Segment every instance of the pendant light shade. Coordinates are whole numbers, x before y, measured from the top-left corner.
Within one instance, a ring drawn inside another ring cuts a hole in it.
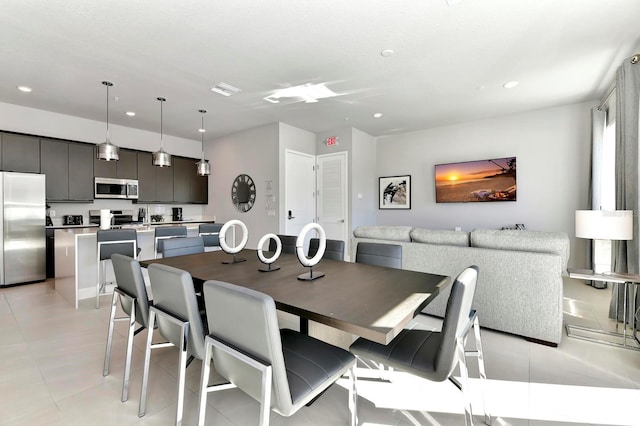
[[[163,113],[163,104],[166,100],[165,98],[159,97],[157,99],[160,103],[160,136],[161,144],[160,149],[152,154],[153,165],[160,167],[171,167],[171,155],[163,149]]]
[[[119,147],[111,143],[109,133],[109,87],[113,86],[113,83],[106,81],[101,82],[106,88],[106,137],[105,141],[97,145],[97,158],[101,160],[112,161],[117,161],[119,158]]]
[[[199,110],[202,115],[202,125],[199,130],[201,133],[201,143],[202,151],[201,160],[196,163],[197,174],[201,176],[206,176],[210,175],[211,171],[209,162],[204,159],[204,135],[205,131],[204,124],[204,115],[207,111],[203,109]]]

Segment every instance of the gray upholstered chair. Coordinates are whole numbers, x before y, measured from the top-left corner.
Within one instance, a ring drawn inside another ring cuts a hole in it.
[[[297,236],[283,235],[277,235],[281,241],[282,245],[282,253],[289,254],[296,254],[296,244]],[[272,238],[269,243],[269,252],[276,252],[276,243]]]
[[[326,248],[324,254],[322,258],[335,260],[342,261],[344,260],[344,256],[345,242],[341,240],[326,239]],[[319,238],[311,238],[309,248],[308,257],[314,257],[317,253],[319,246]]]
[[[99,308],[100,295],[104,294],[106,285],[105,281],[106,273],[106,265],[111,258],[112,254],[117,253],[136,258],[140,251],[138,247],[137,238],[137,233],[135,229],[106,229],[104,230],[98,230],[96,234],[97,246],[97,272],[96,295],[96,309]]]
[[[204,246],[203,237],[197,236],[199,237],[189,237],[166,239],[163,241],[161,253],[163,258],[200,253],[204,252]]]
[[[128,330],[122,392],[121,401],[125,402],[128,398],[128,392],[133,341],[134,336],[148,327],[149,307],[152,303],[148,297],[140,265],[138,261],[130,257],[116,253],[111,256],[116,282],[116,286],[113,293],[109,320],[108,331],[104,362],[103,375],[107,376],[109,372],[114,326],[115,321],[128,321]],[[121,317],[116,317],[117,303],[119,302],[125,315]],[[136,329],[136,323],[141,325]]]
[[[360,358],[370,360],[429,380],[441,382],[448,379],[463,392],[465,400],[465,424],[473,424],[470,397],[468,393],[468,373],[466,365],[466,356],[475,356],[478,360],[480,379],[486,391],[486,378],[477,312],[471,308],[477,284],[478,266],[470,266],[460,273],[453,283],[441,331],[434,331],[411,329],[402,330],[400,334],[387,345],[378,344],[362,338],[357,339],[350,347],[350,351]],[[472,327],[475,333],[475,351],[466,351],[465,344]],[[452,375],[457,365],[459,366],[461,381],[457,381]],[[485,406],[485,423],[490,425],[492,420]]]
[[[206,281],[203,288],[208,317],[210,334],[206,339],[205,357],[202,364],[200,399],[198,407],[198,425],[204,425],[207,396],[208,392],[237,387],[261,403],[260,425],[268,425],[270,410],[287,417],[292,415],[319,395],[345,373],[350,370],[349,407],[351,411],[351,425],[355,425],[357,420],[354,370],[356,358],[347,351],[303,334],[287,329],[279,330],[274,300],[268,295],[246,288],[218,281]],[[208,385],[211,359],[217,372],[228,380],[230,384]]]
[[[155,227],[154,232],[154,254],[157,259],[157,255],[163,251],[163,244],[166,239],[183,237],[187,237],[187,230],[186,226],[181,225],[179,226],[159,226]]]
[[[223,224],[210,223],[208,224],[199,224],[198,234],[203,237],[204,242],[205,250],[210,247],[220,247],[219,238],[219,232],[223,225]]]
[[[356,249],[356,256],[355,261],[358,263],[363,263],[371,265],[388,267],[401,269],[402,265],[402,246],[394,244],[387,244],[367,242],[359,242]]]
[[[155,303],[149,309],[149,330],[158,327],[158,331],[169,343],[152,344],[153,333],[148,333],[145,352],[145,360],[138,417],[145,416],[151,349],[174,345],[179,349],[178,396],[176,416],[176,424],[181,424],[182,419],[186,368],[194,358],[203,359],[204,355],[204,339],[207,331],[199,310],[193,283],[191,275],[186,271],[160,264],[153,264],[148,267],[149,277]]]

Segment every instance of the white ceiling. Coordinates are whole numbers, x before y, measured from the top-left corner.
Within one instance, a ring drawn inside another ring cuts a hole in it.
[[[206,140],[276,121],[318,133],[349,126],[377,137],[499,115],[604,97],[620,62],[640,46],[640,0],[464,0],[450,6],[443,0],[0,0],[0,101],[103,121],[107,94],[101,80],[113,81],[110,123],[159,132],[160,108],[157,96],[165,97],[163,127],[164,133],[199,141],[200,109],[206,108]],[[307,83],[323,83],[342,96],[311,103],[284,101],[275,105],[264,100],[273,90]],[[210,86],[223,81],[243,90],[230,98],[210,92]],[[521,83],[509,91],[501,86],[512,79]],[[16,90],[19,84],[33,87],[29,95]],[[379,52],[390,48],[396,53],[385,58]],[[138,115],[130,119],[123,112],[132,110]],[[371,117],[376,111],[385,114],[379,119]]]

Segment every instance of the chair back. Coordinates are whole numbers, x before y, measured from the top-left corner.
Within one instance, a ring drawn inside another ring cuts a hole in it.
[[[153,264],[148,267],[149,276],[154,300],[154,307],[182,321],[189,321],[188,346],[188,353],[199,359],[204,359],[204,343],[205,331],[199,310],[192,278],[188,272],[162,264]],[[162,336],[178,347],[182,347],[179,328],[158,314],[157,319],[158,329]]]
[[[272,366],[273,373],[271,407],[285,412],[293,405],[285,368],[282,344],[274,300],[269,296],[250,289],[219,281],[210,280],[204,283],[203,290],[210,334],[232,346],[253,356]],[[261,399],[261,377],[260,373],[219,350],[214,349],[214,364],[217,372],[258,401]]]
[[[163,249],[163,242],[167,239],[178,237],[187,237],[187,230],[186,226],[157,226],[154,230],[155,253],[161,253]]]
[[[193,237],[173,238],[164,240],[161,253],[164,258],[204,252],[204,246],[203,237],[197,236],[199,237]]]
[[[204,246],[207,247],[219,247],[219,232],[223,225],[224,224],[200,224],[198,232],[199,236],[203,236]]]
[[[402,246],[394,244],[389,244],[365,242],[359,242],[356,249],[356,262],[377,266],[390,267],[400,269],[402,266]]]
[[[456,351],[456,338],[460,335],[468,321],[472,310],[472,306],[476,288],[479,268],[476,266],[469,266],[456,277],[452,286],[446,309],[441,332],[441,339],[440,348],[436,356],[434,366],[436,374],[444,380],[452,374],[453,370],[457,364]]]
[[[341,240],[326,239],[326,248],[322,259],[330,259],[334,260],[343,261],[344,257],[345,242]],[[308,257],[312,258],[316,255],[319,247],[319,238],[311,238],[309,248]]]
[[[135,229],[108,229],[106,230],[98,230],[96,235],[97,239],[99,260],[103,260],[110,259],[113,254],[116,253],[122,254],[131,257],[135,257],[137,254],[137,233]]]
[[[135,314],[136,323],[137,322],[148,328],[149,308],[150,304],[144,280],[139,262],[131,257],[116,253],[111,256],[117,287],[122,291],[129,296],[136,299]],[[131,317],[132,306],[129,300],[121,297],[120,299],[123,311]]]
[[[282,245],[282,253],[291,254],[296,254],[296,246],[297,236],[283,235],[277,235],[281,241]],[[269,252],[276,252],[276,243],[271,239],[269,243]]]

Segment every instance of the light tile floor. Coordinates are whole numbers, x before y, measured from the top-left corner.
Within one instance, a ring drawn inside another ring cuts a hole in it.
[[[102,371],[108,314],[106,296],[99,310],[93,309],[94,300],[84,300],[77,311],[73,309],[53,290],[54,282],[0,289],[0,425],[91,425],[173,425],[175,410],[177,355],[173,348],[156,350],[153,354],[146,417],[137,417],[145,332],[136,337],[129,400],[123,404],[120,400],[125,338],[123,324],[117,324],[110,376],[102,377]],[[495,425],[640,425],[640,352],[610,347],[565,337],[557,348],[530,343],[519,337],[482,330],[488,381],[486,396]],[[359,382],[359,424],[368,426],[391,425],[464,425],[460,392],[448,382],[434,384],[398,372],[392,383]],[[578,281],[567,279],[565,285],[565,321],[610,329],[615,325],[606,317],[610,290],[596,290]],[[311,405],[288,419],[272,413],[271,425],[346,425],[348,417],[346,382],[340,381]],[[236,389],[209,395],[206,421],[208,425],[254,425],[258,419],[258,404]],[[201,364],[195,360],[188,370],[184,425],[195,425],[197,392]],[[482,424],[482,403],[478,380],[472,380],[476,424]],[[440,321],[422,316],[416,320],[420,326],[437,327]],[[477,368],[470,367],[472,377],[477,377]]]

